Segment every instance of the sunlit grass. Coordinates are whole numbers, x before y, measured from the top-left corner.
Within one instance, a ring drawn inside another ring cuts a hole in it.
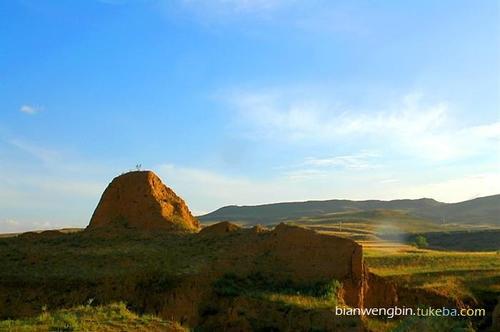
[[[372,272],[382,276],[388,277],[398,283],[410,287],[424,288],[449,297],[457,299],[476,298],[475,293],[480,292],[500,292],[500,255],[496,252],[452,252],[417,249],[409,249],[405,246],[389,250],[372,246],[364,249],[365,261]]]
[[[365,250],[365,259],[370,269],[377,274],[384,276],[390,276],[421,273],[446,272],[483,271],[500,270],[500,255],[495,252],[450,252],[426,250],[401,251],[395,250],[390,251],[384,250],[368,250]]]
[[[105,306],[91,306],[89,305],[49,312],[45,311],[36,317],[20,320],[10,320],[0,321],[0,331],[24,331],[28,332],[35,331],[100,331],[104,332],[123,331],[187,331],[176,322],[166,321],[154,316],[148,315],[140,316],[128,310],[124,303],[116,303]]]
[[[266,300],[266,301],[278,303],[288,306],[296,307],[304,309],[329,309],[334,308],[337,303],[337,299],[335,298],[326,299],[308,295],[296,294],[289,294],[265,292],[260,294],[260,297]]]

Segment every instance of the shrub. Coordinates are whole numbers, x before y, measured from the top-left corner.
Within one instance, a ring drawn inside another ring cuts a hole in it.
[[[424,248],[428,247],[428,243],[426,237],[422,235],[417,235],[415,239],[415,246],[419,248]]]

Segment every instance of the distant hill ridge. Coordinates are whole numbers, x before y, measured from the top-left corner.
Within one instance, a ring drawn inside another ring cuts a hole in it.
[[[454,203],[443,203],[430,198],[414,199],[403,199],[386,201],[380,200],[367,200],[359,201],[334,199],[334,200],[277,203],[252,206],[238,206],[234,205],[223,207],[210,213],[197,217],[203,222],[209,222],[227,220],[244,222],[250,224],[268,224],[305,217],[309,217],[341,212],[356,211],[368,211],[382,209],[403,211],[413,216],[428,219],[437,223],[445,222],[447,223],[500,225],[500,194]]]

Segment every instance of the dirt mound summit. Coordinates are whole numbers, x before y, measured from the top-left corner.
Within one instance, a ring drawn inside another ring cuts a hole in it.
[[[104,227],[121,225],[127,227],[148,230],[162,229],[171,230],[196,231],[200,228],[199,223],[192,215],[184,201],[172,190],[163,184],[159,177],[151,171],[133,171],[121,175],[113,179],[105,190],[91,219],[88,229],[95,229]]]
[[[241,227],[235,224],[225,221],[226,222],[222,222],[211,225],[203,228],[200,232],[200,234],[221,235],[237,231],[241,229]]]

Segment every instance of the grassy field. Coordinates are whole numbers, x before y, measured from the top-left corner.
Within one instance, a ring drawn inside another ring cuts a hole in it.
[[[397,284],[410,288],[422,288],[464,303],[493,303],[500,294],[500,252],[498,231],[488,227],[460,225],[438,225],[395,211],[366,211],[353,213],[340,213],[299,219],[292,222],[305,227],[310,228],[322,233],[351,238],[362,245],[365,261],[370,270],[376,274],[388,278]],[[429,241],[430,246],[437,249],[418,248],[410,242],[418,234],[423,234]],[[444,250],[447,247],[460,250]],[[475,248],[479,251],[470,251],[469,248]],[[375,325],[380,323],[375,321]]]
[[[64,331],[99,331],[106,332],[135,331],[142,332],[169,331],[187,331],[177,323],[168,321],[149,315],[138,315],[128,310],[124,303],[115,303],[104,306],[92,306],[88,305],[75,307],[75,308],[59,310],[51,312],[45,311],[36,317],[19,320],[8,320],[0,321],[0,331],[21,332]]]
[[[162,271],[162,273],[176,275],[188,274],[209,262],[210,257],[206,255],[204,244],[188,235],[173,235],[164,233],[156,234],[124,233],[119,237],[102,234],[95,236],[80,232],[58,235],[24,236],[5,238],[0,239],[0,264],[10,268],[0,272],[0,281],[21,279],[27,282],[47,279],[74,280],[78,281],[97,280],[110,276],[117,277],[123,276],[129,278],[135,275],[139,277],[146,271]],[[192,241],[194,245],[184,245]],[[167,241],[169,250],[165,250]]]
[[[411,246],[392,243],[362,242],[366,262],[371,271],[382,276],[389,277],[396,282],[407,286],[431,289],[448,297],[462,299],[471,298],[475,300],[485,292],[496,293],[500,294],[500,254],[496,252],[455,252],[420,249]]]
[[[441,232],[477,231],[492,230],[498,230],[498,227],[494,227],[490,225],[437,223],[427,219],[413,216],[403,211],[391,210],[372,210],[368,211],[340,212],[287,220],[292,223],[326,232],[343,233],[348,236],[355,235],[367,235],[388,236],[402,234],[430,233]]]
[[[237,300],[239,310],[246,315],[251,323],[259,328],[279,324],[288,324],[286,315],[295,317],[305,324],[315,315],[325,315],[319,324],[328,324],[328,315],[324,314],[334,303],[337,284],[306,284],[298,284],[248,276],[224,276],[219,279],[218,272],[209,266],[214,260],[226,257],[233,242],[241,241],[238,234],[221,238],[192,234],[174,234],[162,232],[146,233],[122,229],[121,232],[86,233],[86,232],[62,234],[51,232],[24,235],[0,239],[0,263],[4,268],[0,270],[0,311],[3,319],[24,319],[20,321],[4,321],[2,327],[7,330],[22,329],[44,330],[47,325],[54,326],[54,319],[47,316],[47,312],[58,317],[63,316],[80,330],[78,318],[84,309],[80,306],[92,299],[93,305],[101,306],[121,300],[134,312],[155,314],[161,317],[170,319],[169,308],[177,311],[177,303],[185,303],[186,308],[192,307],[194,301],[196,306],[192,315],[200,315],[207,330],[219,330],[226,318],[225,314]],[[124,331],[136,331],[135,323],[130,321],[131,326]],[[264,321],[260,311],[261,307],[269,318]],[[176,317],[181,322],[186,315],[180,313]],[[205,297],[204,292],[214,292],[215,296]],[[69,311],[57,311],[58,308],[76,308]],[[170,301],[180,298],[173,309]],[[354,324],[361,324],[360,319],[354,319]],[[341,320],[348,325],[352,320]],[[46,312],[39,313],[44,306]]]
[[[335,280],[331,280],[327,282],[318,282],[311,284],[294,284],[290,282],[284,282],[277,283],[270,279],[263,278],[258,275],[251,275],[243,278],[230,274],[226,274],[214,284],[216,294],[221,296],[228,297],[244,296],[268,302],[279,303],[285,306],[301,308],[302,309],[325,309],[334,307],[338,302],[337,294],[341,284]]]
[[[202,239],[188,234],[148,233],[124,232],[118,236],[111,234],[89,234],[84,232],[64,234],[43,233],[39,235],[32,234],[0,239],[0,288],[1,318],[14,318],[25,317],[39,314],[42,307],[47,306],[48,310],[85,304],[90,298],[94,299],[94,304],[106,304],[116,301],[124,301],[138,312],[155,312],[155,303],[187,278],[198,273],[204,267],[209,264],[220,248],[217,243],[208,243]]]
[[[111,301],[124,301],[136,312],[155,312],[141,307],[142,298],[129,298],[128,294],[140,288],[140,294],[167,294],[182,278],[199,273],[225,250],[222,242],[190,234],[144,233],[125,232],[116,237],[106,233],[89,235],[81,232],[54,235],[50,232],[39,235],[27,234],[18,237],[0,238],[0,265],[7,268],[0,270],[0,299],[8,289],[11,295],[25,289],[19,296],[24,301],[33,296],[36,306],[29,307],[24,303],[11,305],[17,312],[4,313],[6,317],[36,315],[32,318],[19,321],[4,321],[0,323],[0,330],[27,331],[44,331],[68,322],[78,330],[99,326],[99,330],[110,331],[121,323],[140,331],[163,324],[174,324],[149,316],[138,316],[125,310],[124,305],[104,306]],[[365,261],[372,272],[405,286],[428,289],[451,298],[470,303],[500,294],[500,255],[497,251],[483,252],[466,252],[420,249],[412,245],[381,240],[378,236],[376,221],[364,219],[356,221],[346,221],[341,224],[328,224],[325,220],[310,222],[306,225],[321,232],[354,238],[363,246]],[[212,285],[219,297],[219,313],[236,300],[246,315],[258,318],[260,306],[265,306],[268,314],[291,312],[305,322],[313,315],[328,317],[328,311],[338,302],[334,295],[337,285],[283,285],[226,275]],[[422,326],[422,322],[409,319],[401,321],[366,320],[373,331],[403,330],[401,326]],[[54,296],[39,297],[44,286],[58,291]],[[54,310],[60,307],[58,302],[74,308],[66,310]],[[94,307],[83,306],[90,298],[94,299]],[[357,325],[359,321],[346,321],[338,323]],[[425,322],[440,327],[445,322]],[[40,315],[38,309],[44,305],[48,308]],[[447,326],[454,326],[457,322],[449,321]],[[88,315],[96,317],[94,321],[87,319]],[[213,311],[214,307],[208,307],[207,312]],[[14,296],[7,301],[16,301]]]

